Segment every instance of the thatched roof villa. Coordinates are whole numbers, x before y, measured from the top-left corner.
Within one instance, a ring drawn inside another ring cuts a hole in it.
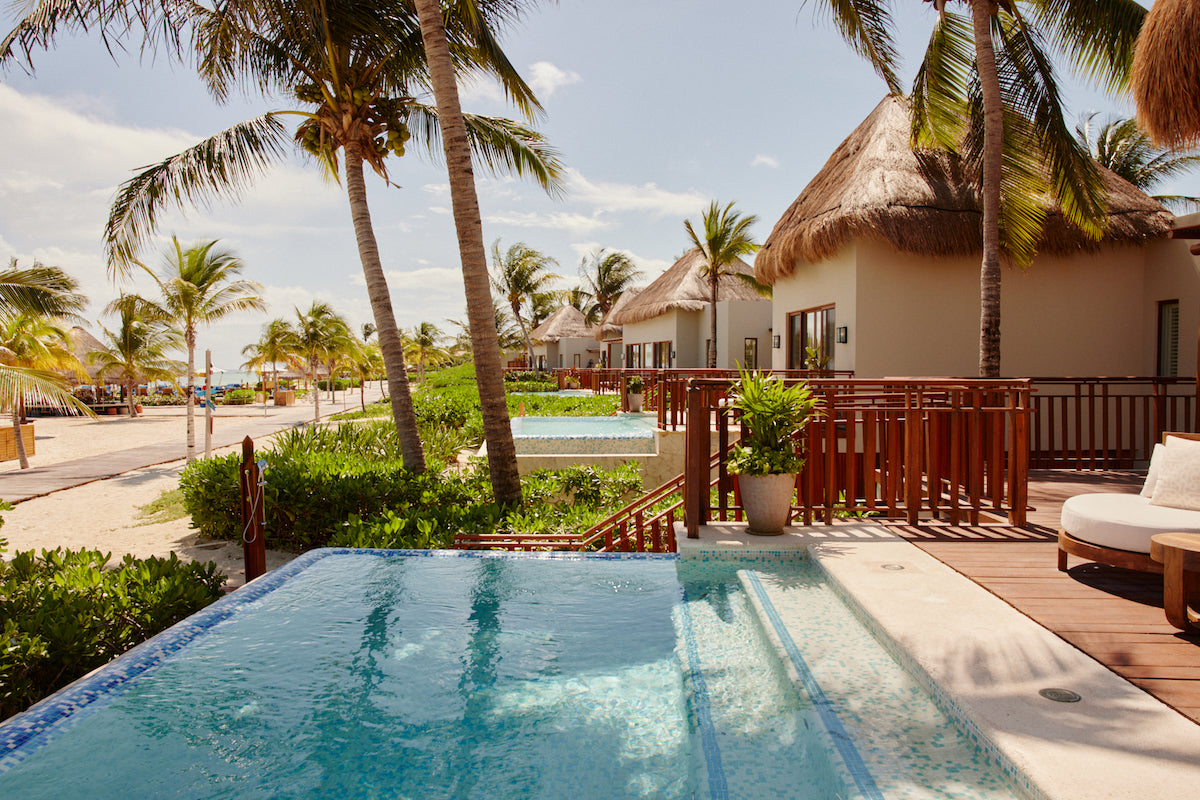
[[[659,277],[622,307],[614,307],[608,318],[612,325],[622,325],[623,365],[628,368],[652,367],[703,368],[709,338],[710,288],[707,276],[702,273],[707,261],[699,248],[692,248]],[[747,353],[753,353],[754,367],[759,363],[757,354],[768,346],[770,303],[745,282],[731,275],[723,275],[718,282],[717,307],[718,333],[718,368],[733,368],[747,361]],[[753,267],[740,260],[734,266],[734,271],[753,276]]]
[[[594,329],[588,325],[582,312],[568,304],[554,312],[531,332],[530,337],[533,342],[533,355],[538,369],[547,369],[594,366],[600,362],[600,349],[596,342]]]
[[[756,277],[774,287],[773,329],[784,335],[772,361],[775,368],[800,367],[807,346],[831,356],[830,368],[855,370],[860,377],[977,374],[979,329],[980,206],[978,184],[953,156],[913,152],[909,145],[909,119],[905,100],[889,96],[847,137],[777,223],[756,259]],[[1178,331],[1195,331],[1200,320],[1200,281],[1186,244],[1165,238],[1174,218],[1156,202],[1108,170],[1103,171],[1110,197],[1108,233],[1098,242],[1090,241],[1055,209],[1049,216],[1039,255],[1028,269],[1005,268],[1001,293],[1002,372],[1006,375],[1115,375],[1192,374],[1196,361],[1196,337]]]

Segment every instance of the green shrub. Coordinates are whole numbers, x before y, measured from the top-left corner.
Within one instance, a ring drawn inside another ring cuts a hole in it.
[[[96,551],[67,551],[17,552],[8,563],[0,559],[0,680],[0,718],[14,714],[218,599],[223,578],[213,564],[184,563],[176,557],[137,559],[127,555],[116,568],[108,568],[109,555]]]
[[[256,394],[254,390],[250,389],[234,389],[225,392],[221,402],[226,405],[240,405],[253,403],[256,398]]]
[[[556,382],[552,381],[540,381],[527,380],[523,381],[507,381],[505,387],[507,393],[545,393],[558,391],[558,386]]]
[[[617,414],[620,399],[614,395],[598,395],[574,397],[567,397],[552,395],[541,396],[537,395],[515,396],[509,395],[507,401],[510,415],[515,416],[523,404],[526,416],[609,416]]]

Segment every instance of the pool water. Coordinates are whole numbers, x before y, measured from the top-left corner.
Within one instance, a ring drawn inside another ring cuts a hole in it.
[[[517,454],[655,454],[656,419],[651,415],[622,414],[614,416],[590,417],[558,417],[532,416],[512,417],[511,422]]]
[[[273,573],[105,669],[122,677],[95,675],[68,691],[73,703],[90,700],[83,709],[28,735],[55,716],[55,698],[0,726],[0,797],[78,797],[683,798],[1013,798],[998,769],[938,711],[837,598],[811,563],[697,561],[663,557],[490,557],[369,551],[317,551]],[[801,642],[809,683],[802,692],[769,646],[746,589],[767,591],[767,603],[803,602],[812,617],[811,642]],[[88,690],[88,684],[116,683],[112,690]]]

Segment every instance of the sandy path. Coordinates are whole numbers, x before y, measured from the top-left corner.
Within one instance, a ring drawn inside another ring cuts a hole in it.
[[[184,460],[137,470],[23,502],[1,515],[4,521],[0,537],[8,540],[8,552],[56,547],[97,549],[111,553],[115,562],[127,553],[138,557],[165,556],[172,552],[186,560],[215,562],[233,586],[244,582],[241,545],[202,539],[191,527],[190,517],[151,525],[138,518],[138,508],[158,498],[163,492],[176,488]],[[182,408],[146,408],[146,416],[131,420],[125,417],[104,417],[94,420],[66,417],[39,418],[35,421],[36,454],[30,458],[31,466],[42,466],[80,458],[103,458],[106,453],[163,442],[186,440],[186,420]],[[236,426],[238,418],[253,414],[262,416],[262,405],[218,408],[214,426]],[[312,416],[311,405],[305,404],[287,409],[267,409],[282,428]],[[291,554],[267,550],[267,568],[272,569],[295,557]],[[203,414],[197,416],[196,442],[203,451]],[[322,414],[343,409],[340,395],[338,404],[322,403]],[[0,472],[19,468],[16,460],[0,463]],[[346,408],[358,407],[357,392],[347,399]],[[214,450],[214,456],[236,451],[235,447]],[[380,395],[378,391],[367,390],[367,403]]]

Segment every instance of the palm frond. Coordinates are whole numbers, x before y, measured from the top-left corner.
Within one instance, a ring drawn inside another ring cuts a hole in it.
[[[34,266],[27,268],[18,267],[17,258],[11,258],[8,269],[0,270],[0,313],[30,313],[54,317],[75,318],[87,305],[87,299],[77,291],[78,282],[57,267],[43,265],[35,261]]]
[[[914,147],[932,147],[953,151],[960,147],[966,130],[969,101],[967,94],[975,68],[973,32],[970,21],[961,15],[945,11],[934,26],[924,58],[918,68],[911,95],[912,123],[912,139]]]
[[[66,382],[60,375],[48,371],[0,365],[0,407],[12,410],[21,400],[30,405],[48,406],[57,410],[94,416],[93,412],[70,392]]]
[[[273,113],[269,113],[234,126],[178,154],[145,169],[119,188],[106,225],[104,237],[110,272],[126,275],[145,239],[154,229],[158,215],[164,204],[183,208],[184,204],[205,207],[223,193],[241,191],[285,153],[283,142],[288,133]]]
[[[891,94],[900,94],[902,90],[896,74],[898,55],[894,41],[893,26],[887,3],[876,0],[817,0],[818,9],[825,10],[843,38],[855,53],[867,59],[886,84]]]
[[[1143,6],[1133,0],[1028,0],[1033,10],[1031,17],[1039,29],[1046,31],[1059,49],[1068,56],[1082,75],[1098,83],[1112,93],[1128,88],[1135,43],[1147,12]]]

